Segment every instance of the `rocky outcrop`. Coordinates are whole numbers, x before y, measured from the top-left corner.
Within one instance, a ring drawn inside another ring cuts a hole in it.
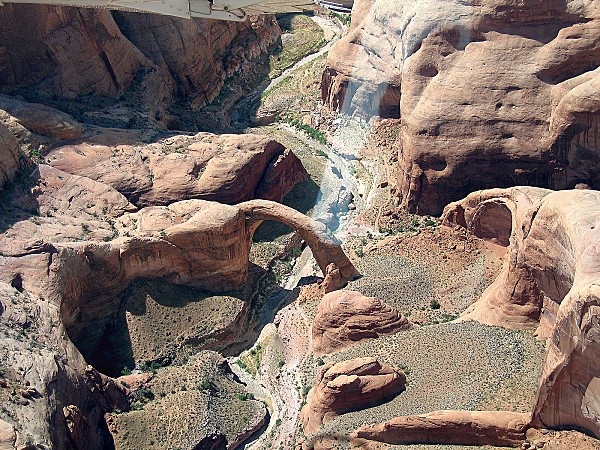
[[[318,374],[315,386],[309,394],[306,404],[302,410],[301,418],[306,436],[314,432],[323,424],[329,422],[338,415],[370,406],[401,393],[405,388],[406,378],[403,372],[384,363],[381,363],[374,358],[360,358],[335,364],[331,363],[325,365]]]
[[[442,411],[416,416],[398,417],[387,422],[361,428],[352,433],[356,446],[369,446],[369,440],[394,444],[417,443],[448,443],[466,445],[518,445],[525,440],[525,432],[530,428],[576,429],[600,438],[600,370],[597,363],[600,352],[599,338],[600,292],[598,281],[600,274],[600,192],[587,189],[557,191],[528,187],[476,191],[464,199],[447,206],[442,219],[444,224],[466,228],[475,235],[509,247],[509,253],[502,272],[476,303],[464,313],[460,320],[478,320],[484,323],[512,328],[536,328],[540,336],[547,337],[547,351],[532,413],[528,414],[498,411]]]
[[[377,425],[361,427],[352,434],[351,439],[354,447],[359,448],[370,440],[390,444],[450,444],[475,446],[486,445],[517,447],[525,440],[525,436],[530,420],[530,414],[495,411],[474,412],[462,411],[438,411],[422,415],[399,417]]]
[[[522,187],[503,190],[493,190],[473,193],[464,200],[450,205],[445,209],[444,222],[458,224],[483,232],[482,237],[490,238],[491,232],[510,237],[510,254],[501,274],[476,303],[463,315],[463,319],[474,319],[487,323],[515,328],[532,328],[538,325],[538,334],[548,337],[548,350],[539,384],[533,415],[533,426],[553,428],[581,428],[596,436],[600,436],[600,371],[596,363],[600,350],[598,342],[600,293],[597,286],[600,272],[600,222],[600,192],[588,190],[553,191]],[[496,223],[497,228],[481,227],[480,223]]]
[[[398,189],[402,206],[412,212],[438,215],[447,203],[457,200],[478,189],[527,185],[564,189],[583,181],[594,188],[600,188],[599,165],[600,63],[600,11],[596,2],[590,0],[558,2],[546,1],[512,2],[501,0],[465,3],[457,1],[403,1],[391,3],[381,0],[361,0],[354,3],[351,32],[331,49],[322,81],[322,99],[333,108],[363,116],[399,117],[400,135],[397,143],[399,167]]]
[[[14,118],[17,122],[25,128],[31,131],[48,137],[60,139],[71,139],[81,137],[84,131],[84,127],[71,116],[56,109],[37,103],[28,103],[12,97],[0,95],[0,110],[4,111]]]
[[[132,102],[129,106],[141,111],[150,122],[170,126],[172,118],[166,110],[175,99],[186,100],[196,109],[208,104],[217,97],[227,79],[237,76],[242,80],[254,77],[262,65],[256,63],[279,38],[280,30],[272,16],[261,16],[242,23],[211,20],[188,20],[159,15],[40,5],[20,5],[8,5],[0,11],[0,84],[5,92],[15,88],[27,87],[38,95],[46,97],[72,99],[89,94],[114,98],[128,92]]]
[[[412,328],[412,323],[405,317],[393,308],[377,298],[363,296],[360,292],[339,290],[326,294],[319,304],[312,328],[312,336],[313,350],[315,354],[327,354],[339,351],[363,339],[374,338],[384,334]]]
[[[18,170],[25,167],[29,164],[29,160],[21,150],[19,143],[16,138],[8,128],[4,124],[0,122],[0,192],[1,192],[5,184],[13,180]]]
[[[143,146],[123,143],[114,143],[107,139],[90,137],[81,142],[57,147],[46,154],[46,159],[51,166],[74,175],[86,177],[112,187],[124,195],[137,206],[166,205],[176,201],[195,198],[233,204],[256,198],[280,201],[294,185],[309,178],[308,174],[297,157],[277,142],[267,137],[249,134],[237,135],[216,135],[208,133],[201,133],[195,136],[176,136]]]

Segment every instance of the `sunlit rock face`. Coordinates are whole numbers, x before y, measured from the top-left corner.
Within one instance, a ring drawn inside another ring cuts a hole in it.
[[[510,238],[509,255],[503,270],[497,279],[467,311],[461,318],[512,328],[537,328],[538,336],[547,338],[548,350],[541,376],[533,413],[533,426],[541,427],[582,429],[596,437],[600,436],[600,370],[597,363],[600,347],[598,315],[600,311],[600,292],[598,285],[600,270],[600,192],[586,189],[567,190],[555,192],[540,188],[519,187],[508,189],[496,189],[477,192],[446,207],[443,220],[447,224],[462,225],[485,239],[508,234]],[[495,231],[488,227],[483,231],[482,223],[496,223]]]
[[[166,121],[166,109],[175,100],[184,99],[197,109],[213,101],[229,76],[256,72],[257,62],[279,38],[281,32],[272,15],[256,17],[243,23],[200,19],[191,20],[159,15],[40,5],[8,5],[0,9],[0,90],[7,92],[20,88],[29,88],[35,95],[50,96],[56,99],[71,99],[90,94],[114,98],[128,93],[151,120]]]
[[[416,1],[401,0],[394,2],[361,0],[354,4],[351,32],[331,49],[322,81],[322,99],[333,108],[360,116],[400,117],[398,189],[402,206],[413,212],[439,214],[445,204],[458,199],[477,189],[518,185],[530,185],[560,189],[584,182],[595,188],[600,186],[598,173],[600,142],[598,131],[600,107],[600,4],[590,0],[548,0]]]

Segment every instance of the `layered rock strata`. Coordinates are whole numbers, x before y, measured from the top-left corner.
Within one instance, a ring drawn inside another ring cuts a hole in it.
[[[373,358],[360,358],[335,364],[331,363],[325,365],[319,373],[314,387],[309,394],[307,402],[301,413],[301,418],[306,436],[314,432],[323,424],[331,421],[338,415],[370,406],[400,393],[405,390],[406,377],[402,371],[380,362]]]
[[[354,3],[351,31],[330,50],[322,82],[322,99],[330,107],[352,114],[401,118],[398,144],[398,190],[402,206],[412,212],[438,215],[447,203],[457,200],[478,189],[527,185],[563,189],[584,181],[595,189],[600,187],[598,156],[599,151],[600,77],[600,10],[596,2],[590,0],[557,2],[531,1],[519,3],[497,0],[470,3],[458,2],[360,0]]]
[[[398,331],[411,329],[413,325],[409,320],[389,305],[374,297],[367,297],[358,292],[352,291],[338,290],[326,294],[319,304],[312,328],[312,338],[313,352],[318,355],[337,352],[363,339],[376,338],[380,335]]]

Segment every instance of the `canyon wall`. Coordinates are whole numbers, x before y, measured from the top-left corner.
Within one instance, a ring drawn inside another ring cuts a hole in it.
[[[209,104],[217,97],[227,79],[236,76],[254,78],[261,65],[257,63],[279,39],[281,30],[272,16],[259,16],[242,23],[199,19],[190,20],[158,15],[40,5],[7,5],[0,9],[0,90],[6,93],[28,87],[28,95],[72,100],[85,95],[115,98],[127,93],[134,107],[140,108],[151,120],[168,125],[170,119],[166,109],[176,100],[184,100],[197,109]]]
[[[600,192],[584,189],[568,190],[555,192],[538,188],[519,187],[504,190],[498,189],[476,192],[459,202],[449,205],[444,211],[444,221],[448,224],[457,224],[468,228],[477,235],[489,239],[495,235],[510,235],[510,253],[503,270],[497,279],[467,311],[461,318],[512,328],[536,328],[540,337],[547,337],[548,349],[538,388],[532,423],[537,427],[582,429],[596,437],[600,436],[600,394],[599,387],[600,371],[596,362],[599,350],[598,325],[600,257],[599,253],[600,243],[599,230]],[[496,224],[496,232],[489,227],[481,227],[481,223]]]
[[[354,3],[351,32],[336,44],[330,52],[322,79],[322,99],[330,107],[367,118],[373,116],[399,118],[400,136],[397,143],[399,167],[398,189],[402,206],[413,213],[439,214],[445,205],[478,189],[526,185],[562,189],[584,182],[596,189],[600,186],[599,170],[600,58],[600,5],[590,0],[529,0],[518,2],[503,0],[485,0],[466,3],[458,1],[406,1],[360,0]]]
[[[587,189],[556,191],[531,187],[515,187],[507,189],[493,189],[474,192],[464,199],[448,205],[444,210],[443,221],[445,225],[465,228],[474,235],[510,248],[504,267],[496,280],[458,320],[475,320],[492,325],[516,329],[537,329],[538,336],[547,338],[547,349],[532,410],[528,413],[509,411],[472,411],[448,410],[408,416],[400,416],[384,422],[360,427],[350,436],[356,448],[374,448],[373,441],[391,444],[441,444],[518,446],[531,436],[531,429],[578,430],[597,438],[600,434],[600,372],[597,361],[600,350],[598,315],[600,305],[598,283],[600,272],[600,192]],[[581,448],[578,444],[554,448]]]

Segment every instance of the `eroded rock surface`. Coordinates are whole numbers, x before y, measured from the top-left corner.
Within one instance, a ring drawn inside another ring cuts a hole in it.
[[[358,292],[340,290],[331,292],[325,295],[319,304],[312,327],[313,351],[317,354],[327,354],[341,350],[363,339],[375,338],[382,334],[392,333],[401,330],[406,330],[412,328],[412,323],[405,317],[393,308],[375,297],[367,297]]]
[[[600,271],[600,192],[580,189],[554,192],[541,189],[520,187],[504,190],[492,190],[473,193],[464,200],[450,205],[445,209],[444,220],[448,223],[456,223],[475,229],[482,223],[496,223],[501,227],[495,232],[510,236],[510,254],[502,272],[494,283],[466,313],[462,318],[479,320],[487,323],[515,328],[533,328],[539,324],[538,333],[548,338],[548,350],[541,377],[533,414],[533,426],[579,428],[600,437],[600,371],[596,362],[600,349],[598,341],[600,293],[598,286]],[[481,237],[489,238],[489,227]]]
[[[71,139],[81,137],[84,131],[84,127],[69,115],[54,108],[37,103],[30,103],[8,96],[0,95],[0,109],[7,113],[26,129],[48,137],[60,139]]]
[[[279,38],[281,31],[272,16],[259,16],[245,22],[232,22],[212,20],[189,20],[160,15],[40,5],[19,5],[9,5],[0,11],[0,81],[3,91],[26,87],[37,95],[56,98],[72,99],[89,94],[115,98],[128,91],[134,100],[131,106],[144,114],[143,120],[169,127],[174,118],[165,110],[177,99],[184,99],[196,109],[212,102],[220,92],[226,80],[234,76],[241,76],[241,80],[255,78],[261,67],[257,62]],[[237,98],[245,92],[241,88]]]
[[[153,144],[135,145],[128,143],[115,143],[113,139],[87,139],[83,142],[60,146],[47,153],[46,159],[51,166],[74,175],[82,176],[113,187],[138,206],[165,205],[181,200],[196,198],[232,204],[256,198],[280,201],[294,185],[308,178],[308,174],[296,156],[277,142],[267,137],[255,135],[216,135],[208,133],[201,133],[195,136],[174,136]]]
[[[423,415],[398,417],[386,422],[358,429],[353,434],[356,445],[369,447],[371,441],[395,444],[416,443],[447,443],[467,445],[517,445],[536,433],[533,428],[583,430],[594,437],[600,437],[600,370],[596,361],[600,353],[599,334],[600,294],[598,283],[600,272],[600,192],[587,189],[557,191],[528,187],[516,187],[508,189],[494,189],[474,192],[463,200],[447,205],[442,218],[444,224],[466,227],[472,234],[510,248],[504,268],[496,280],[466,312],[460,320],[477,320],[488,324],[520,329],[536,329],[540,336],[547,337],[547,351],[532,412],[527,414],[502,411],[438,411]]]
[[[369,406],[401,393],[405,388],[406,378],[403,372],[384,363],[381,363],[374,358],[360,358],[335,364],[331,363],[325,365],[319,373],[314,387],[309,394],[307,402],[301,413],[301,418],[306,436],[314,432],[323,424],[329,422],[338,415]]]
[[[0,192],[1,192],[5,184],[13,180],[16,173],[22,168],[26,167],[29,163],[28,159],[24,153],[22,152],[18,141],[12,132],[2,123],[0,123]]]
[[[495,411],[472,412],[466,411],[438,411],[422,415],[399,417],[380,424],[360,428],[352,434],[353,445],[359,448],[367,441],[375,441],[390,444],[443,444],[472,445],[519,446],[525,439],[526,432],[531,418],[530,414]]]
[[[248,201],[235,206],[197,199],[174,202],[175,197],[203,196],[198,190],[213,191],[232,202],[257,195],[279,199],[306,173],[297,159],[276,142],[256,136],[220,136],[210,135],[174,137],[162,143],[144,145],[148,165],[156,169],[148,178],[167,192],[162,199],[156,190],[145,198],[148,203],[170,203],[140,209],[130,201],[136,198],[124,188],[130,199],[110,184],[126,183],[124,161],[133,160],[132,167],[145,164],[136,145],[141,133],[94,129],[88,137],[92,143],[58,147],[45,158],[49,162],[60,162],[73,174],[47,163],[19,172],[19,178],[2,192],[0,223],[0,328],[5,337],[1,354],[0,399],[9,419],[0,436],[6,442],[14,440],[16,447],[111,448],[115,427],[127,426],[115,419],[110,411],[127,412],[133,397],[136,403],[151,396],[145,387],[155,380],[117,381],[86,365],[97,356],[107,355],[111,338],[122,338],[123,352],[135,352],[136,361],[111,353],[111,375],[140,361],[167,361],[176,354],[165,352],[165,344],[175,339],[169,333],[177,331],[175,347],[188,344],[198,349],[204,339],[227,342],[232,324],[242,331],[248,308],[245,297],[238,298],[230,315],[210,329],[188,322],[178,328],[170,327],[165,335],[155,336],[133,317],[121,331],[115,324],[126,308],[133,316],[140,313],[128,299],[139,290],[156,302],[172,298],[149,288],[153,279],[163,288],[178,286],[190,290],[190,301],[177,297],[178,312],[189,315],[205,306],[217,311],[223,304],[195,305],[200,291],[232,291],[245,284],[249,268],[248,256],[253,233],[263,220],[280,220],[293,227],[312,246],[319,265],[325,269],[330,262],[339,266],[346,280],[358,275],[333,235],[323,225],[283,205],[266,200]],[[236,397],[223,402],[220,414],[225,415],[229,404],[240,403],[238,410],[248,411],[248,420],[235,430],[223,430],[229,445],[237,446],[265,423],[267,413],[262,403]],[[11,177],[27,163],[11,130],[26,130],[34,125],[10,120],[11,131],[0,123],[7,153],[5,174]],[[150,413],[142,418],[137,410],[129,419],[134,431],[138,423],[154,423],[165,404],[148,405]],[[191,414],[208,397],[180,393],[178,403]],[[199,432],[182,435],[180,442],[193,446],[209,436]],[[141,312],[165,321],[165,304]],[[132,345],[127,327],[150,339]],[[220,384],[200,379],[196,383],[212,393]],[[130,182],[134,185],[140,178],[133,169]],[[123,158],[113,166],[105,162],[111,158]],[[240,396],[245,392],[240,386],[231,388]],[[220,430],[204,430],[218,437]],[[178,162],[182,168],[177,179]]]
[[[600,110],[600,40],[600,9],[596,1],[586,0],[513,2],[500,0],[467,3],[458,1],[407,1],[361,0],[354,3],[351,32],[331,49],[322,81],[322,99],[333,108],[363,116],[400,117],[398,189],[402,206],[412,212],[438,214],[447,203],[458,200],[476,189],[529,185],[561,189],[583,182],[596,189],[600,187],[598,122]]]

